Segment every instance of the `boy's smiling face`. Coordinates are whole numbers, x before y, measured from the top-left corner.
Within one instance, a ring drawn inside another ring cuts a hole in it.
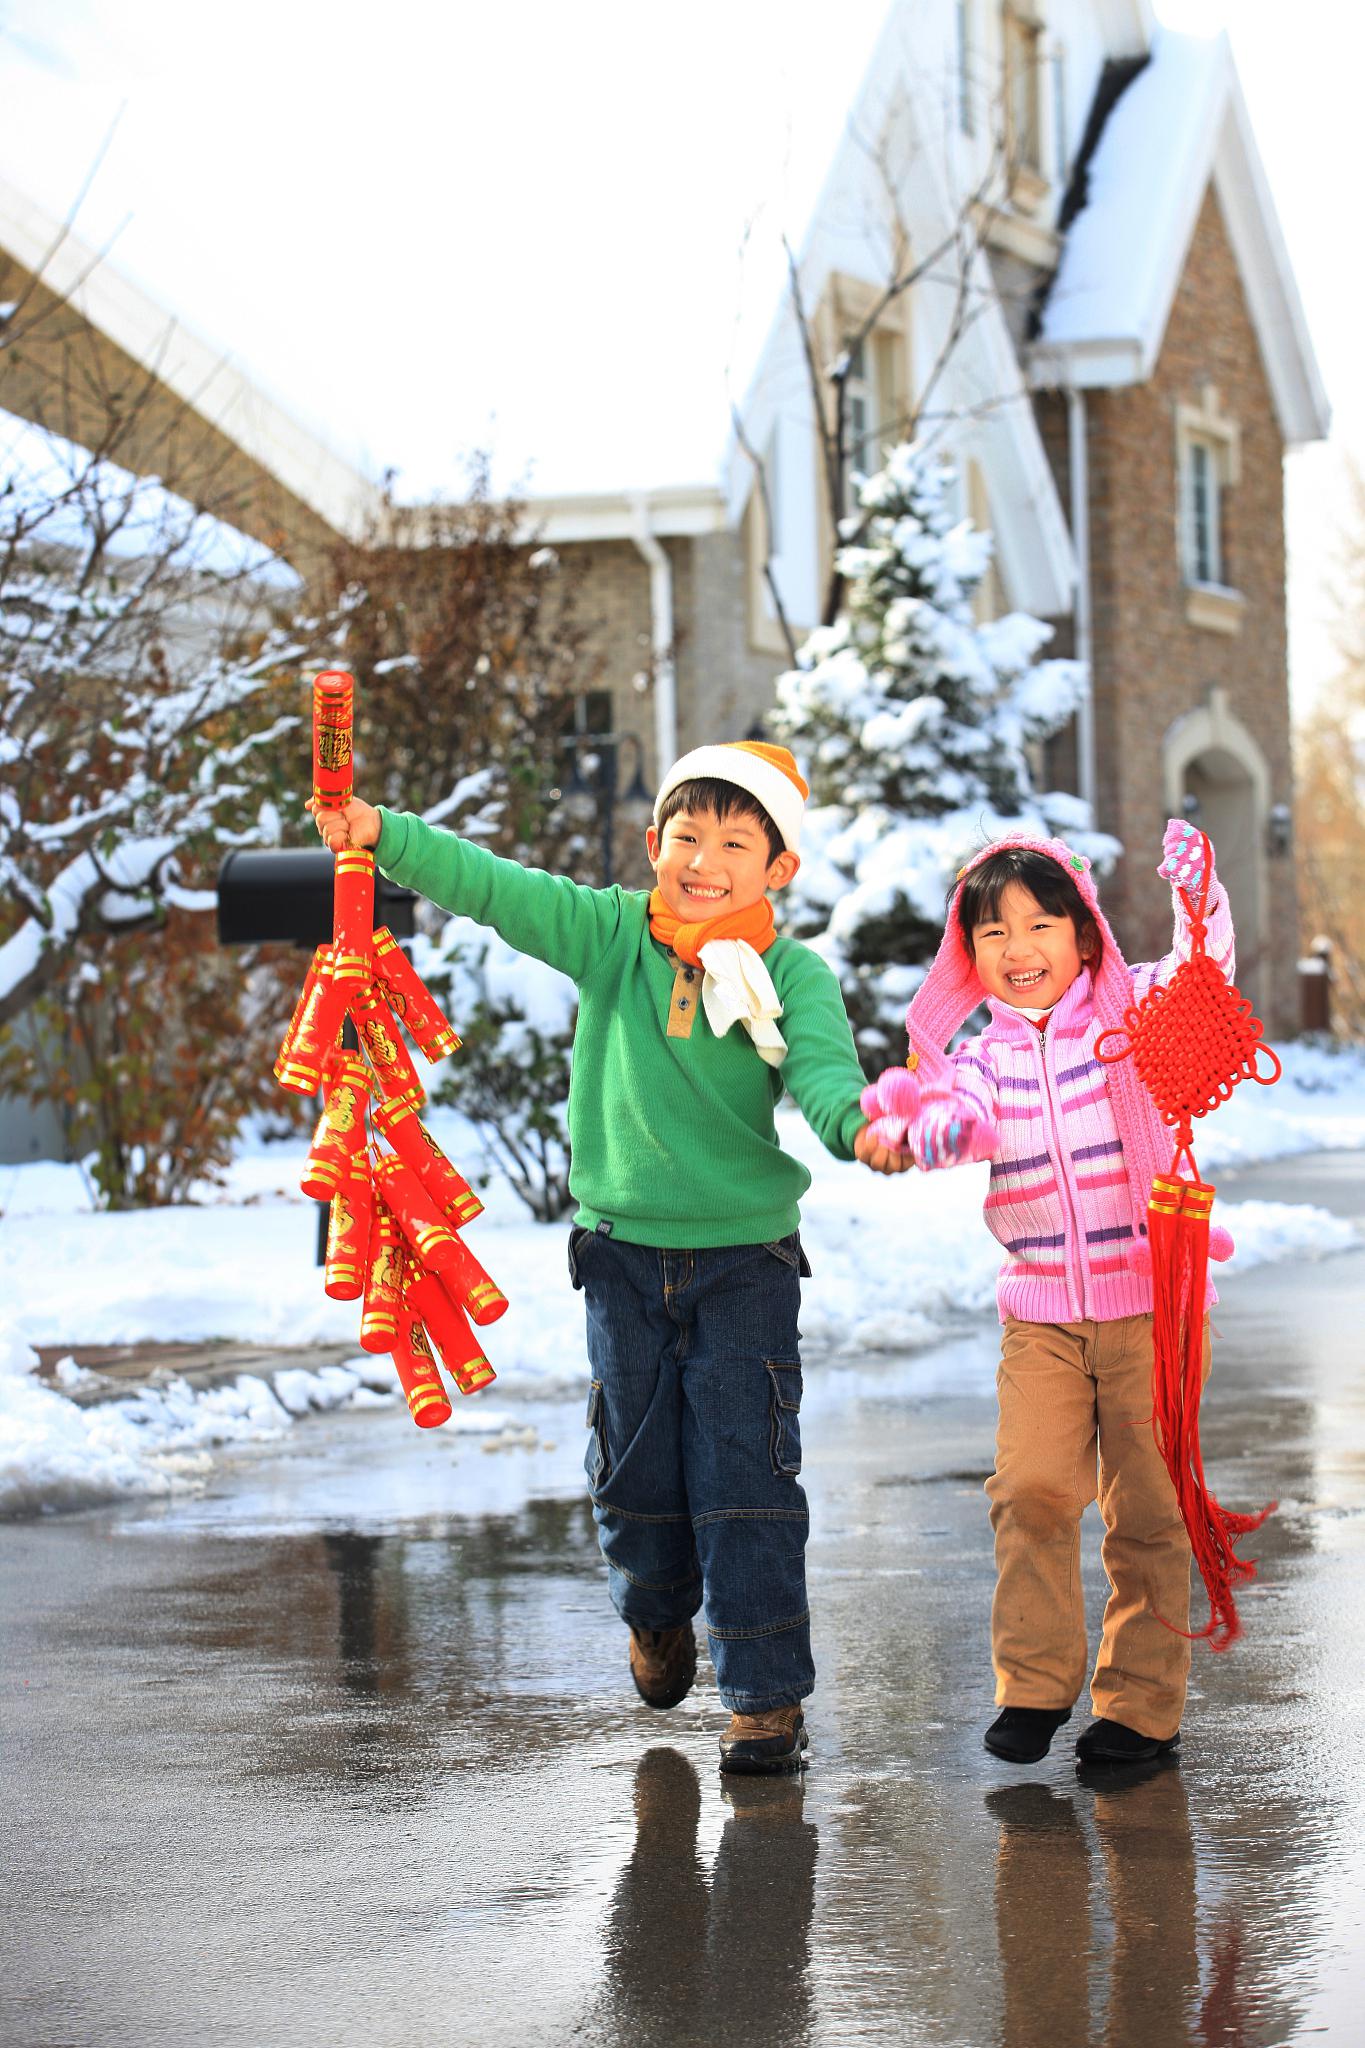
[[[768,891],[786,886],[800,867],[798,855],[784,850],[772,860],[766,830],[757,818],[737,812],[722,820],[710,812],[682,810],[667,819],[661,833],[652,825],[647,832],[647,850],[660,892],[669,910],[691,925],[746,909],[762,901]]]
[[[976,970],[989,995],[1015,1007],[1046,1009],[1056,1004],[1080,973],[1087,957],[1070,915],[1047,912],[1023,884],[1015,880],[1001,892],[998,915],[973,926],[972,943]]]

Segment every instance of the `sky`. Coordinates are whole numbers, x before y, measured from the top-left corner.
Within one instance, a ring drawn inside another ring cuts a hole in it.
[[[836,36],[824,0],[692,0],[685,15],[627,0],[528,0],[499,10],[468,0],[388,0],[387,6],[241,0],[230,10],[185,7],[184,0],[0,0],[0,173],[58,217],[78,202],[77,231],[331,444],[373,473],[397,460],[404,492],[459,488],[461,457],[475,444],[495,449],[506,477],[545,493],[667,474],[711,478],[728,409],[724,365],[736,355],[736,311],[770,303],[771,284],[740,256],[741,193],[761,193],[796,220],[831,152],[887,0],[842,0]],[[1365,462],[1365,394],[1357,375],[1352,266],[1342,262],[1342,216],[1356,184],[1355,97],[1365,58],[1365,13],[1329,0],[1298,0],[1290,38],[1280,0],[1157,0],[1161,19],[1201,34],[1227,26],[1335,415],[1331,443],[1290,458],[1291,671],[1301,707],[1331,677],[1330,568],[1347,511],[1346,458]],[[628,254],[616,303],[584,304],[579,253],[590,238],[613,238]],[[668,304],[668,280],[713,260],[725,251],[712,301],[689,300],[643,329],[631,307]],[[544,374],[549,350],[570,368],[568,404]],[[514,317],[504,318],[497,281],[515,279]],[[483,394],[514,393],[499,419]]]

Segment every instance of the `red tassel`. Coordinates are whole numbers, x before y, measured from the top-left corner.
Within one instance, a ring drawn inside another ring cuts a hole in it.
[[[1153,1275],[1153,1430],[1173,1485],[1210,1606],[1209,1620],[1202,1630],[1177,1632],[1208,1640],[1215,1651],[1226,1650],[1242,1631],[1233,1595],[1236,1582],[1254,1577],[1255,1563],[1236,1556],[1236,1542],[1263,1523],[1271,1507],[1251,1516],[1224,1509],[1206,1485],[1198,1426],[1203,1380],[1203,1330],[1209,1248],[1209,1215],[1216,1190],[1201,1180],[1185,1180],[1173,1169],[1169,1175],[1155,1177],[1148,1212]]]

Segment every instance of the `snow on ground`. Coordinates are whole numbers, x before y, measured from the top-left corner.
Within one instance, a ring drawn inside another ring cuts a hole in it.
[[[361,1357],[314,1374],[294,1368],[195,1393],[183,1382],[84,1409],[31,1378],[35,1344],[93,1345],[222,1339],[264,1344],[355,1343],[358,1305],[328,1301],[314,1259],[316,1209],[296,1193],[303,1143],[245,1143],[223,1191],[207,1191],[202,1205],[112,1215],[94,1212],[80,1169],[41,1162],[0,1171],[0,1513],[25,1513],[201,1483],[213,1446],[276,1435],[304,1412],[391,1399],[389,1362]],[[802,1329],[810,1351],[849,1367],[868,1354],[922,1348],[971,1318],[991,1314],[999,1254],[980,1217],[985,1167],[887,1180],[829,1159],[796,1112],[781,1112],[781,1140],[814,1174],[803,1208],[803,1238],[814,1272],[803,1293]],[[583,1312],[567,1278],[564,1225],[536,1225],[501,1180],[484,1188],[487,1211],[471,1228],[470,1244],[510,1298],[512,1309],[486,1332],[486,1350],[499,1375],[495,1393],[457,1404],[454,1425],[497,1434],[514,1428],[504,1402],[565,1392],[583,1382]],[[1284,1046],[1285,1079],[1273,1092],[1244,1086],[1197,1136],[1196,1155],[1211,1178],[1233,1166],[1315,1149],[1365,1149],[1365,1054]],[[1323,1255],[1355,1241],[1350,1225],[1307,1205],[1220,1200],[1217,1215],[1237,1241],[1233,1272],[1277,1258]],[[478,1142],[451,1112],[433,1112],[429,1126],[466,1172],[478,1157]],[[66,1364],[58,1380],[72,1390],[82,1375]]]

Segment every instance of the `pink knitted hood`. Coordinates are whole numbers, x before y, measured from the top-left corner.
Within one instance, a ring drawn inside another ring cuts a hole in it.
[[[942,941],[928,975],[907,1009],[907,1030],[922,1086],[927,1090],[951,1084],[951,1066],[945,1055],[950,1040],[987,995],[961,933],[957,913],[962,880],[983,860],[1009,847],[1030,850],[1055,861],[1077,888],[1101,936],[1102,956],[1098,969],[1086,969],[1093,982],[1093,1006],[1101,1030],[1121,1027],[1134,999],[1132,975],[1099,904],[1090,861],[1060,841],[1019,834],[1004,837],[983,848],[960,870]],[[1131,1192],[1134,1229],[1143,1231],[1152,1179],[1170,1165],[1171,1142],[1154,1103],[1138,1078],[1133,1061],[1127,1060],[1105,1068]]]

